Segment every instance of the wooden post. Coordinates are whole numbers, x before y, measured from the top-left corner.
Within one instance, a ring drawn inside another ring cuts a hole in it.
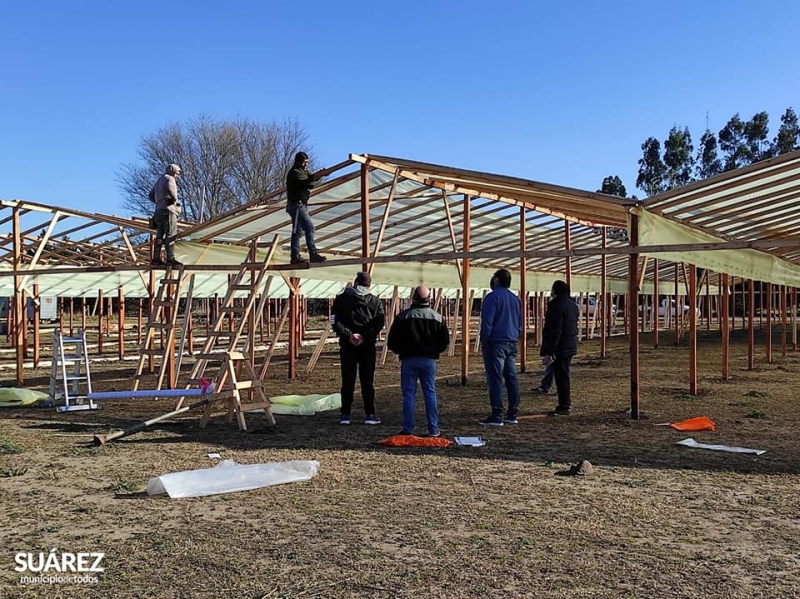
[[[124,358],[125,352],[125,338],[124,334],[125,320],[124,297],[123,290],[121,286],[118,290],[118,337],[119,341],[118,358],[121,362]]]
[[[653,295],[653,310],[652,314],[653,322],[653,345],[657,350],[659,343],[659,326],[660,322],[659,305],[659,261],[657,257],[653,261],[653,282],[654,286]]]
[[[679,306],[679,264],[675,262],[674,275],[674,294],[671,305],[669,298],[665,307],[665,315],[670,312],[671,316],[674,316],[675,334],[675,344],[677,347],[680,343],[681,326],[680,325],[679,316],[683,311],[682,306]],[[674,315],[672,315],[674,306]]]
[[[633,252],[629,255],[628,268],[628,303],[626,304],[630,325],[629,332],[631,368],[630,377],[631,403],[631,420],[639,420],[640,389],[639,338],[637,322],[638,316],[638,262],[639,254]],[[630,212],[630,236],[629,245],[634,249],[638,244],[638,215],[634,212]]]
[[[687,302],[689,309],[689,379],[690,395],[697,395],[698,388],[697,373],[697,312],[696,308],[697,274],[697,269],[695,264],[689,264],[689,288]]]
[[[611,304],[607,286],[607,258],[606,254],[601,254],[601,296],[602,300],[600,318],[601,337],[600,340],[600,357],[603,358],[607,357],[607,340],[610,333],[610,323],[612,316]],[[607,246],[607,227],[602,225],[601,230],[602,239],[601,246],[604,250]],[[595,311],[599,307],[595,305]]]
[[[786,289],[785,285],[779,285],[780,299],[780,305],[782,328],[781,342],[782,356],[787,355],[787,333],[788,323],[787,312]]]
[[[719,324],[722,334],[722,376],[723,380],[728,380],[730,376],[729,364],[730,360],[729,341],[730,336],[729,317],[729,274],[722,274],[722,304],[719,313]]]
[[[141,345],[142,341],[142,332],[143,300],[142,298],[138,298],[137,305],[137,345]]]
[[[27,320],[26,307],[23,302],[22,277],[14,274],[14,292],[13,301],[14,315],[13,332],[16,360],[16,386],[21,387],[24,382],[24,348],[27,335]],[[13,250],[13,268],[16,273],[22,268],[22,240],[20,222],[20,208],[18,203],[12,208]]]
[[[526,210],[524,206],[520,206],[520,249],[521,253],[520,264],[520,298],[522,313],[522,330],[520,340],[519,361],[520,359],[520,372],[524,373],[527,372],[527,348],[528,308],[527,283],[526,279],[527,271],[527,259],[524,254],[527,249],[527,230]]]
[[[39,288],[39,284],[33,284],[33,362],[34,368],[38,367],[40,359],[40,322],[41,312]]]
[[[571,267],[572,263],[571,256],[567,255],[565,259],[565,276],[567,285],[572,289],[572,272]],[[571,235],[570,222],[566,220],[564,222],[564,234],[565,250],[571,250]]]
[[[298,288],[300,279],[293,277],[289,279],[289,297],[287,301],[289,304],[289,335],[288,358],[288,378],[295,381],[297,374],[297,358],[296,360],[298,337],[299,297]],[[276,332],[276,335],[280,333]]]
[[[103,327],[103,313],[104,309],[103,292],[102,290],[98,290],[98,294],[96,302],[96,310],[98,325],[98,355],[102,355],[103,353],[104,336]]]
[[[754,316],[755,294],[755,281],[751,279],[749,282],[748,291],[748,304],[747,308],[748,326],[747,334],[748,344],[748,370],[753,370],[754,366]]]
[[[766,307],[766,363],[772,363],[772,284],[768,282],[766,285],[766,294],[767,298]],[[764,297],[762,293],[762,308],[761,312],[763,318],[764,308]],[[763,289],[763,281],[762,283],[762,291]]]
[[[461,358],[461,384],[466,385],[468,381],[469,355],[470,346],[469,327],[470,327],[472,298],[469,287],[470,279],[470,260],[466,257],[462,262],[461,276],[463,304],[462,333]],[[471,196],[465,194],[463,200],[463,252],[469,252],[471,245]],[[456,341],[455,334],[450,342],[454,345]]]
[[[74,337],[74,298],[70,297],[69,300],[69,335]]]
[[[792,347],[793,351],[797,351],[798,347],[797,332],[797,323],[798,319],[797,310],[798,309],[797,302],[797,288],[793,287],[791,291],[791,310],[792,332]]]
[[[360,174],[361,196],[361,235],[362,257],[366,258],[370,257],[370,196],[369,173],[369,168],[366,164],[362,164]],[[368,271],[371,267],[365,262],[362,266],[362,271]]]

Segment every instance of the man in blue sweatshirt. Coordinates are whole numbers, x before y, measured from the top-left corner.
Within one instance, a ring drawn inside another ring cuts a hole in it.
[[[488,426],[500,426],[517,423],[520,399],[519,384],[516,373],[516,360],[518,349],[518,341],[523,331],[521,302],[517,295],[510,291],[511,275],[507,269],[500,269],[494,273],[490,283],[492,290],[482,301],[480,337],[491,408],[491,414],[479,423]],[[508,396],[508,408],[504,418],[503,393],[504,383]]]

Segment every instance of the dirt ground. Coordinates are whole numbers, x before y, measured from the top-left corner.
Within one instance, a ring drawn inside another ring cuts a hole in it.
[[[460,358],[442,358],[438,388],[443,434],[484,437],[486,446],[391,450],[376,443],[400,429],[399,366],[391,357],[376,373],[381,426],[340,426],[335,411],[309,416],[277,416],[277,430],[244,434],[219,417],[202,430],[194,412],[134,436],[99,447],[89,446],[92,437],[171,410],[173,401],[143,399],[103,403],[102,411],[58,414],[50,407],[0,410],[1,597],[237,598],[370,597],[739,598],[800,596],[800,455],[797,432],[800,353],[782,355],[778,331],[771,364],[765,364],[765,338],[757,336],[756,369],[747,371],[744,335],[733,333],[730,381],[722,381],[719,335],[704,331],[699,342],[699,396],[688,395],[688,350],[663,333],[659,350],[653,348],[648,334],[642,337],[641,420],[629,420],[629,357],[626,338],[612,338],[607,358],[600,358],[597,341],[583,343],[573,371],[573,415],[567,418],[527,418],[518,425],[484,429],[476,421],[488,413],[488,401],[479,358],[473,358],[468,386],[460,386]],[[319,460],[319,475],[308,482],[187,500],[145,494],[147,480],[164,473],[212,467],[211,451],[243,464],[297,460]],[[47,552],[104,552],[97,583],[21,583],[14,556],[20,552]],[[337,354],[331,346],[310,376],[302,364],[298,381],[288,382],[281,356],[275,360],[266,383],[269,394],[336,392],[339,383]],[[521,375],[523,415],[540,414],[555,406],[555,398],[532,395],[540,370],[531,347],[528,372]],[[129,389],[136,362],[92,366],[95,389]],[[706,414],[716,422],[717,432],[683,433],[657,424]],[[765,449],[762,455],[691,449],[675,443],[690,436],[700,442]],[[595,471],[585,477],[558,475],[583,458],[592,462]],[[27,382],[30,387],[46,391],[49,371],[40,367]],[[425,422],[420,398],[417,422]],[[264,421],[262,416],[250,415],[252,425]],[[11,371],[0,372],[7,386]]]

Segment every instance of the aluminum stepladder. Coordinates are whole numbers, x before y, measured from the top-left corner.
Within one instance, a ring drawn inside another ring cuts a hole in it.
[[[58,412],[101,409],[99,405],[88,399],[87,395],[92,392],[92,387],[85,331],[80,330],[77,336],[64,336],[60,329],[55,329],[54,336],[49,391],[50,398],[55,401],[63,397],[64,405],[56,408]],[[59,387],[64,390],[59,392]]]

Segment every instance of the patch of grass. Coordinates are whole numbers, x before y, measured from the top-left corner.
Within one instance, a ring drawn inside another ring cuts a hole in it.
[[[745,417],[755,419],[768,419],[769,417],[766,413],[758,410],[755,410],[745,415]]]
[[[679,401],[696,401],[700,398],[698,397],[700,396],[683,393],[684,394],[679,394],[675,396],[675,399]]]
[[[751,397],[765,397],[769,394],[768,393],[760,391],[752,390],[750,390],[745,393],[744,392],[744,396]]]
[[[23,466],[19,468],[10,468],[0,469],[0,477],[10,477],[21,476],[25,474],[28,470],[28,468]]]
[[[121,475],[115,475],[109,488],[117,494],[128,494],[137,491],[140,485],[138,481],[128,479]]]
[[[5,436],[0,437],[0,454],[12,454],[21,453],[22,449],[7,436],[3,435]]]

